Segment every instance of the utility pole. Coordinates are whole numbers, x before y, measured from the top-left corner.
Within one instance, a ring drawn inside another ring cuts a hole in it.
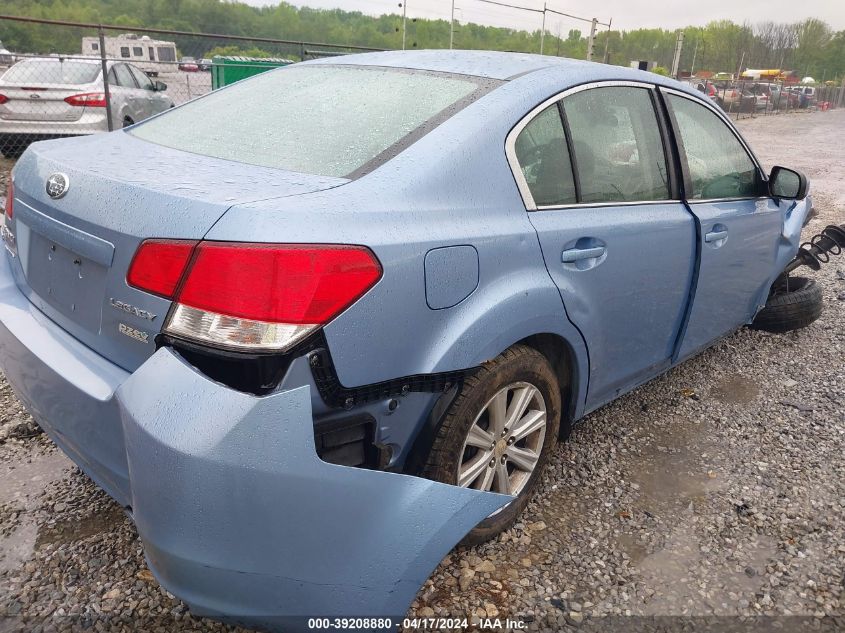
[[[593,56],[594,42],[597,25],[597,18],[593,18],[591,22],[591,28],[588,40],[587,49],[587,61],[592,61]]]
[[[684,33],[681,29],[678,33],[672,65],[671,76],[676,79],[678,78],[680,62],[680,58],[684,39]]]
[[[104,32],[102,26],[98,26],[98,33],[99,49],[101,61],[101,69],[103,77],[104,89],[104,96],[106,104],[107,126],[109,131],[114,130],[113,126],[111,100],[105,44]]]
[[[453,49],[454,35],[455,10],[455,0],[452,0],[451,7],[450,33],[449,50]]]
[[[402,30],[402,50],[405,50],[406,46],[406,34],[407,0],[403,0],[400,4],[403,9]]]
[[[736,79],[738,80],[742,71],[742,69],[745,57],[745,51],[742,51],[741,59],[740,60],[735,78]]]
[[[546,3],[544,3],[543,8],[543,14],[541,30],[540,49],[540,54],[543,55],[544,44],[545,28],[547,8]]]

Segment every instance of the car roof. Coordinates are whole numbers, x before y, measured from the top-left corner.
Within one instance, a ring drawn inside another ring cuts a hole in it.
[[[348,55],[341,58],[333,57],[309,61],[308,64],[347,64],[391,67],[469,75],[499,80],[504,80],[535,71],[552,67],[563,69],[583,68],[591,63],[580,60],[532,54],[495,51],[455,50],[419,50],[417,51],[388,51]]]

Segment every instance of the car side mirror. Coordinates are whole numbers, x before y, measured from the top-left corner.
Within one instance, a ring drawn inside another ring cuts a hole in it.
[[[772,170],[769,180],[769,188],[771,196],[778,199],[797,200],[805,198],[807,193],[808,185],[808,180],[801,172],[780,166],[775,166]]]
[[[162,92],[167,90],[167,84],[161,81],[155,81],[153,85],[154,92],[155,91],[157,91]]]

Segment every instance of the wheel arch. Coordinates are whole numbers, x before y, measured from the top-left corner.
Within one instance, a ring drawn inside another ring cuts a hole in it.
[[[531,347],[541,353],[549,362],[556,375],[560,389],[562,406],[561,415],[560,436],[565,439],[568,435],[571,425],[575,421],[576,407],[579,397],[578,389],[579,367],[575,352],[571,344],[560,335],[549,333],[539,333],[527,337],[516,343]]]

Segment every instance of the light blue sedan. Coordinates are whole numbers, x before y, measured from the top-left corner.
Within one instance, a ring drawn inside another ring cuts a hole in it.
[[[240,82],[124,130],[100,136],[35,143],[15,166],[2,230],[7,253],[0,263],[0,363],[15,391],[53,440],[134,518],[155,577],[199,613],[265,626],[307,630],[309,617],[359,616],[358,629],[393,628],[432,569],[457,542],[478,543],[509,527],[525,507],[557,440],[581,417],[764,315],[770,329],[792,329],[814,320],[813,305],[774,324],[768,301],[791,291],[783,271],[798,250],[801,227],[810,205],[804,176],[779,167],[768,177],[746,143],[722,112],[699,93],[664,77],[624,68],[541,56],[485,52],[421,51],[358,55],[297,64]],[[818,289],[805,279],[790,288],[806,298]]]

